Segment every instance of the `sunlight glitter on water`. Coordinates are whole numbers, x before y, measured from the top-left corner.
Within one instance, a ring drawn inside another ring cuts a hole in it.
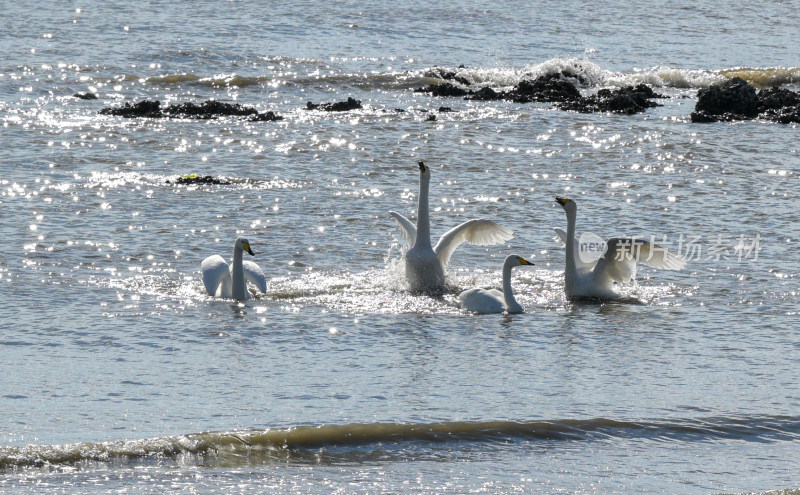
[[[728,8],[723,17],[709,5],[674,1],[654,15],[638,15],[622,2],[605,3],[599,11],[558,4],[534,11],[542,36],[529,37],[531,16],[463,3],[436,3],[409,10],[378,2],[354,11],[333,3],[272,4],[270,30],[246,3],[194,3],[191,25],[175,31],[173,22],[186,14],[177,3],[121,11],[90,0],[77,11],[42,4],[19,15],[10,3],[1,80],[0,266],[3,380],[0,399],[7,422],[0,426],[1,448],[30,446],[20,464],[60,451],[65,462],[5,474],[0,490],[19,491],[202,491],[393,492],[724,492],[791,487],[797,406],[794,326],[800,262],[792,256],[798,237],[796,126],[759,122],[701,125],[690,122],[698,90],[734,74],[760,85],[794,83],[792,8],[780,2]],[[564,249],[551,239],[565,217],[552,197],[565,191],[580,201],[579,232],[677,239],[700,238],[691,264],[680,272],[639,269],[637,283],[619,285],[622,301],[568,302],[564,293]],[[431,194],[433,238],[468,218],[492,218],[515,232],[503,246],[461,246],[449,265],[449,288],[438,296],[407,292],[399,236],[389,209],[415,219],[420,158],[435,170]],[[644,82],[663,95],[658,106],[636,115],[566,113],[547,102],[475,101],[414,91],[444,82],[473,90],[486,83],[499,90],[546,73],[574,82],[581,94]],[[254,436],[320,426],[322,437],[349,423],[341,437],[394,424],[401,433],[445,423],[458,429],[474,420],[484,438],[428,442],[382,437],[374,444],[274,450],[254,448]],[[230,259],[232,239],[246,234],[268,279],[267,294],[243,303],[207,296],[200,275],[201,260],[214,253]],[[233,119],[131,119],[97,114],[101,109],[144,100],[236,102],[285,117],[276,123]],[[512,286],[526,314],[473,316],[455,305],[461,288],[500,286],[500,264],[508,253],[519,253],[537,265],[513,271]],[[587,418],[597,429],[577,436],[575,423],[560,430],[569,440],[509,436],[504,420],[542,421],[545,432],[564,418]],[[195,455],[193,440],[213,438],[233,431],[237,448]],[[344,101],[351,96],[363,105],[349,114],[307,110],[306,104]],[[739,260],[733,251],[740,235],[763,240],[758,259]],[[182,178],[210,176],[209,183],[176,184]],[[120,459],[90,456],[119,447]],[[709,444],[727,455],[709,456]]]

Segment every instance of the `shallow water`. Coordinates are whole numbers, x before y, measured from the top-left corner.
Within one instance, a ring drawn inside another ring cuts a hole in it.
[[[672,2],[630,15],[618,1],[584,7],[530,2],[513,14],[494,6],[447,2],[411,10],[384,3],[274,6],[269,15],[254,2],[194,3],[190,23],[180,3],[87,3],[78,8],[46,3],[36,10],[4,9],[0,76],[0,303],[1,384],[0,490],[40,492],[174,491],[231,492],[415,492],[722,493],[796,489],[794,456],[798,433],[797,308],[798,283],[797,126],[760,122],[702,125],[689,123],[698,89],[736,74],[761,87],[778,84],[798,91],[797,37],[788,3],[740,6]],[[567,224],[554,195],[578,201],[578,232],[651,237],[690,260],[679,272],[640,267],[636,284],[620,287],[624,300],[599,304],[566,301],[563,292],[564,251],[551,228]],[[581,92],[644,82],[666,96],[660,106],[634,116],[565,113],[545,104],[467,101],[412,92],[431,83],[434,66],[456,70],[469,81],[502,89],[529,77],[568,69],[582,76]],[[514,230],[515,238],[502,246],[460,246],[449,266],[450,290],[435,297],[406,291],[400,234],[388,210],[415,218],[419,159],[432,167],[431,200],[433,237],[468,218],[489,217]],[[243,305],[206,296],[199,275],[201,259],[216,252],[228,258],[236,235],[246,235],[269,281],[267,294]],[[282,121],[135,119],[98,115],[99,109],[146,98],[170,102],[220,100],[276,111]],[[513,286],[525,314],[472,316],[456,307],[459,288],[499,285],[502,259],[515,252],[536,264],[514,269]],[[305,103],[344,101],[352,95],[364,108],[344,114],[305,110]],[[176,185],[181,173],[223,177],[228,185]],[[78,92],[97,93],[97,101],[74,98]]]

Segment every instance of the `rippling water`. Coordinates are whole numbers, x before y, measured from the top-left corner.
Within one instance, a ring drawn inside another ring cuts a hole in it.
[[[732,493],[797,489],[798,371],[797,297],[800,286],[797,126],[759,122],[702,125],[689,122],[699,89],[738,75],[760,88],[776,85],[799,90],[796,17],[788,2],[658,4],[631,13],[626,3],[525,2],[510,13],[498,5],[446,2],[407,8],[383,2],[296,3],[266,7],[258,2],[161,2],[13,5],[3,9],[0,72],[0,300],[2,381],[0,385],[0,491],[79,492],[392,492]],[[600,304],[570,303],[563,295],[564,251],[551,228],[567,224],[556,194],[578,201],[578,233],[650,236],[688,258],[688,268],[677,272],[640,268],[637,283],[622,288],[623,300]],[[579,76],[581,93],[645,82],[663,95],[659,107],[631,116],[565,113],[550,106],[432,97],[412,90],[436,82],[434,67],[449,69],[473,85],[509,88],[524,79],[566,70]],[[460,246],[448,267],[451,289],[438,296],[408,293],[403,276],[401,237],[389,210],[415,218],[420,159],[432,167],[431,201],[433,237],[468,218],[489,217],[513,230],[516,238],[501,246]],[[216,252],[228,258],[236,235],[246,235],[269,281],[267,294],[244,305],[205,296],[199,272],[200,260]],[[99,109],[145,99],[171,103],[219,100],[277,112],[282,121],[135,119],[99,115]],[[515,252],[536,264],[514,270],[513,285],[524,314],[477,316],[456,307],[459,288],[499,286],[502,260]],[[360,99],[363,109],[342,113],[306,110],[306,104],[342,101]],[[183,174],[213,175],[221,184],[176,184]]]

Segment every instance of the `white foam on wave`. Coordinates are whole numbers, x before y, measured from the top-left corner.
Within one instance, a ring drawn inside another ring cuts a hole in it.
[[[588,59],[572,58],[554,58],[533,66],[529,66],[526,70],[529,79],[554,74],[560,74],[562,78],[573,80],[582,86],[599,86],[608,85],[607,81],[614,77],[615,73],[604,68],[599,64]]]
[[[652,67],[653,68],[637,69],[631,73],[621,73],[607,81],[607,85],[618,86],[624,86],[644,84],[654,87],[686,89],[698,89],[722,82],[726,79],[717,73],[711,71],[675,68],[662,66]]]
[[[497,90],[507,90],[525,80],[531,80],[543,76],[557,74],[582,88],[634,86],[642,83],[657,88],[698,89],[721,83],[733,77],[741,77],[757,87],[766,87],[777,85],[797,84],[800,80],[800,68],[771,67],[766,68],[693,69],[660,65],[646,68],[635,68],[629,71],[618,72],[607,69],[597,62],[581,58],[553,58],[537,64],[532,64],[522,68],[496,67],[492,68],[482,67],[436,68],[420,71],[417,76],[427,78],[436,78],[441,74],[448,74],[447,81],[455,85],[473,89],[489,86]]]

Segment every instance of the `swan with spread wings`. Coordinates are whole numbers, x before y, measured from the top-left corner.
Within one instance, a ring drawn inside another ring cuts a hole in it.
[[[685,260],[657,244],[634,237],[619,237],[608,239],[602,256],[595,261],[582,260],[578,255],[578,241],[575,236],[577,209],[576,201],[568,198],[556,197],[556,202],[561,205],[567,215],[567,231],[556,228],[555,231],[566,246],[565,279],[565,291],[568,298],[614,299],[620,296],[613,290],[613,284],[629,282],[635,278],[637,262],[661,269],[680,270],[686,265]]]
[[[396,220],[400,226],[405,239],[411,246],[405,254],[405,275],[411,290],[436,291],[445,288],[445,273],[448,262],[456,248],[465,242],[477,245],[493,245],[502,243],[514,237],[512,231],[490,220],[482,219],[472,219],[453,228],[443,235],[434,247],[431,242],[429,208],[429,189],[431,177],[431,169],[419,160],[420,186],[417,221],[416,225],[402,215],[394,211],[389,212]]]

